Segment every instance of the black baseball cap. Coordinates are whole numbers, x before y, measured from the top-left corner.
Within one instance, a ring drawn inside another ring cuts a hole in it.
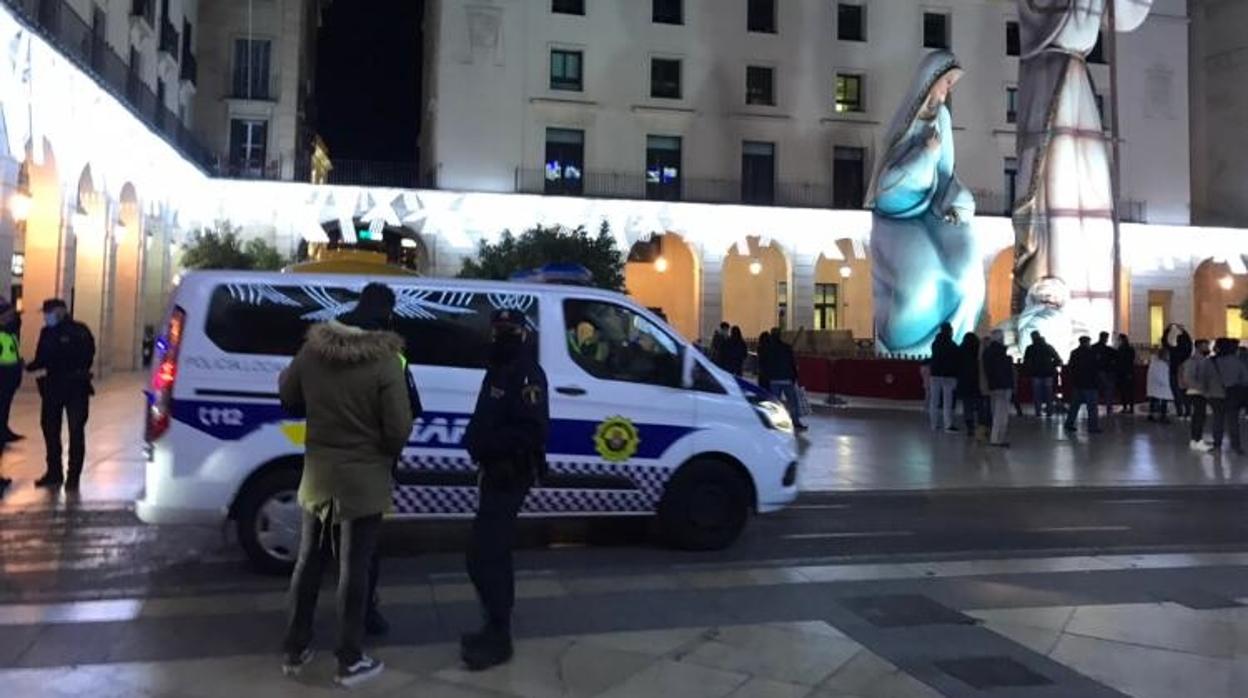
[[[61,309],[67,310],[68,307],[65,301],[59,298],[52,298],[44,301],[42,305],[42,312],[46,313],[54,310]]]

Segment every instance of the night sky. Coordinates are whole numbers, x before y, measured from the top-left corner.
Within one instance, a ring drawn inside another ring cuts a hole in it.
[[[416,162],[420,121],[420,85],[421,63],[420,24],[424,0],[336,0],[326,11],[320,35],[316,80],[317,130],[328,145],[332,159],[402,162]]]

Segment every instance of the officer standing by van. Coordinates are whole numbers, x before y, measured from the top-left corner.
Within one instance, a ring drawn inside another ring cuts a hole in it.
[[[461,643],[462,657],[469,670],[480,671],[506,662],[512,657],[511,618],[514,601],[514,574],[512,552],[515,541],[518,514],[529,491],[546,469],[545,451],[549,425],[549,413],[546,376],[539,363],[524,313],[514,310],[497,310],[491,315],[492,337],[488,369],[464,440],[470,456],[479,468],[479,499],[467,560],[468,571],[483,608],[486,623],[479,632],[463,636]]]
[[[71,318],[64,300],[54,298],[45,301],[42,306],[45,325],[39,337],[35,358],[25,369],[30,372],[44,372],[37,382],[41,399],[41,427],[45,441],[47,470],[44,476],[35,482],[36,486],[54,488],[64,484],[67,491],[77,491],[85,457],[85,427],[88,417],[89,399],[93,393],[91,372],[96,350],[94,338],[87,326]],[[68,472],[63,471],[61,432],[63,416],[68,422],[69,439]]]

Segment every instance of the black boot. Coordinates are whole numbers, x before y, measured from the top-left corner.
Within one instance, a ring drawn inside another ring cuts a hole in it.
[[[48,471],[44,476],[35,481],[35,487],[48,488],[59,488],[64,482],[63,476],[58,472]]]
[[[479,632],[464,636],[461,640],[462,658],[468,671],[483,671],[507,662],[513,657],[513,646],[509,629],[493,625],[488,625]]]

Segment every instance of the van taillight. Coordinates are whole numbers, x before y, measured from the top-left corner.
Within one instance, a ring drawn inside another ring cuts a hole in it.
[[[146,423],[146,441],[152,442],[160,438],[169,428],[171,419],[172,397],[178,369],[178,360],[185,322],[185,311],[179,307],[175,307],[170,316],[164,336],[157,342],[157,366],[152,375],[150,389],[150,401]]]

